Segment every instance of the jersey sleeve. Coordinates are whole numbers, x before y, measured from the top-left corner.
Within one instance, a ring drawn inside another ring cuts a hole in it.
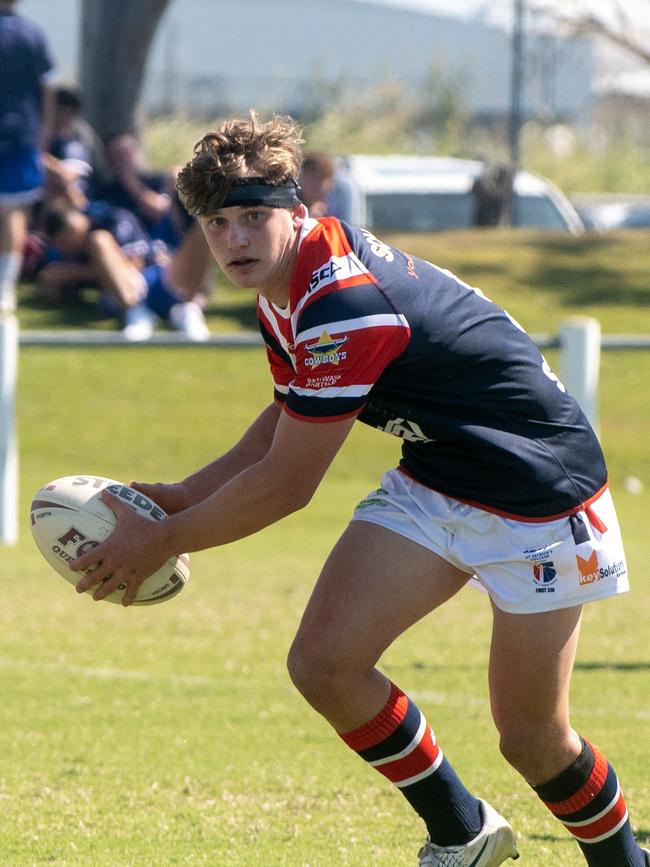
[[[267,358],[273,381],[274,401],[282,406],[286,403],[289,387],[295,376],[293,361],[288,350],[283,347],[282,343],[263,320],[258,317],[258,324],[266,349]]]
[[[319,295],[302,309],[297,323],[295,345],[295,371],[291,380],[281,385],[286,388],[285,409],[291,416],[309,421],[335,421],[354,416],[362,411],[372,387],[386,367],[403,352],[411,336],[407,319],[393,307],[377,285],[369,280]]]

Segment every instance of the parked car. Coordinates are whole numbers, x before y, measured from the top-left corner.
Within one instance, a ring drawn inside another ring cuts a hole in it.
[[[343,219],[373,229],[401,231],[432,231],[469,228],[475,225],[475,196],[473,191],[476,180],[485,175],[487,169],[484,162],[447,157],[352,155],[341,160],[340,169],[332,202],[334,212]],[[548,180],[526,171],[518,171],[515,176],[513,186],[512,221],[514,226],[566,231],[576,234],[584,233],[584,226],[576,210],[564,194]]]
[[[572,201],[582,220],[588,230],[603,232],[619,229],[635,229],[650,228],[650,196],[632,194],[628,195],[616,194],[586,194],[573,197]]]

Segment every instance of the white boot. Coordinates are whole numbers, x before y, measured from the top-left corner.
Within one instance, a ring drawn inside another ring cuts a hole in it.
[[[506,820],[501,816],[486,801],[480,801],[483,818],[483,825],[479,834],[470,842],[462,846],[441,847],[434,844],[428,839],[419,853],[419,867],[496,867],[509,858],[515,859],[519,857],[512,829]]]

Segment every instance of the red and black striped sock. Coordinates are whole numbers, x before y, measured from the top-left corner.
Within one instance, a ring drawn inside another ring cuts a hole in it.
[[[548,808],[576,839],[590,867],[646,867],[645,856],[633,837],[626,804],[615,771],[598,749],[582,738],[583,747],[581,753],[569,767],[554,779],[544,784],[532,787]]]
[[[443,754],[428,723],[415,704],[393,684],[388,702],[379,714],[362,727],[340,735],[346,744],[399,788],[408,801],[424,821],[432,841],[441,846],[461,845],[473,839],[481,830],[482,820],[479,802],[464,786]]]

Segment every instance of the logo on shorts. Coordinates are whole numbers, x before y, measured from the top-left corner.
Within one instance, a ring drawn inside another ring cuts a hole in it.
[[[533,563],[540,563],[546,561],[550,561],[553,555],[552,553],[553,549],[557,548],[562,543],[560,541],[552,544],[532,549],[527,549],[523,552],[525,559]]]
[[[557,572],[553,561],[547,561],[541,562],[533,564],[533,578],[536,585],[536,593],[556,592],[553,586],[557,580]]]
[[[388,496],[389,492],[381,485],[379,488],[365,497],[356,507],[359,510],[376,506],[384,508],[388,507],[389,503],[384,498]]]
[[[600,580],[599,575],[599,565],[596,551],[593,551],[589,558],[585,559],[579,555],[576,555],[579,577],[579,582],[581,586],[588,585]]]
[[[626,565],[624,560],[616,561],[603,567],[599,565],[598,558],[595,550],[587,560],[576,554],[576,559],[578,568],[579,582],[580,586],[587,586],[607,578],[613,577],[615,578],[626,573]]]

